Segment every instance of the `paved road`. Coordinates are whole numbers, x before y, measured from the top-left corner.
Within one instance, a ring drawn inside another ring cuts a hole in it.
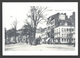
[[[5,50],[8,51],[71,51],[75,50],[75,47],[67,45],[55,44],[57,45],[52,44],[48,45],[49,44],[43,44],[35,46],[32,46],[25,43],[19,43],[15,44],[10,44],[5,46]]]

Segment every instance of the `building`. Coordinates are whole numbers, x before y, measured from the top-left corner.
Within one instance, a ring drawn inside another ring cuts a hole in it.
[[[74,43],[75,41],[75,36],[74,38],[75,32],[75,12],[73,12],[73,13],[68,19],[68,15],[67,17],[66,13],[59,13],[52,15],[48,18],[47,24],[48,28],[47,26],[47,32],[49,36],[47,36],[51,39],[49,40],[53,40],[54,43]],[[71,32],[71,30],[72,30],[72,31]],[[70,36],[69,37],[69,35],[70,35]],[[72,39],[69,39],[70,38]]]
[[[55,43],[74,43],[75,39],[73,36],[75,34],[71,32],[74,32],[74,27],[72,26],[58,26],[60,27],[56,27],[54,30],[54,33]]]
[[[59,15],[59,13],[52,15],[48,18],[47,23],[47,37],[46,41],[50,42],[51,43],[55,42],[54,41],[54,28],[59,25],[56,23],[58,23]]]
[[[36,38],[37,38],[41,37],[41,41],[42,39],[41,43],[44,43],[46,38],[46,28],[40,28],[36,30]]]

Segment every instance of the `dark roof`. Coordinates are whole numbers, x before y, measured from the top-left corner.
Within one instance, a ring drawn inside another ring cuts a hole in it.
[[[56,14],[49,16],[48,19],[48,21],[51,16],[52,18],[52,19],[56,17],[59,17],[57,16],[61,13],[56,13]]]

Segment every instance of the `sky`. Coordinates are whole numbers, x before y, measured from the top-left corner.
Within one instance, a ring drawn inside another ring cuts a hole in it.
[[[44,17],[48,18],[50,16],[55,14],[59,12],[60,13],[65,13],[69,16],[68,17],[73,14],[72,13],[74,10],[76,12],[78,8],[76,7],[78,7],[77,4],[78,6],[77,2],[41,2],[43,3],[39,2],[29,2],[31,3],[27,2],[3,2],[2,5],[2,14],[3,28],[6,28],[7,30],[13,27],[11,25],[13,21],[15,21],[16,18],[18,22],[17,29],[23,28],[22,27],[24,24],[25,19],[27,19],[27,15],[25,14],[29,14],[30,6],[37,6],[48,7],[46,11],[45,10],[45,14],[48,14]],[[41,27],[44,28],[46,27],[46,22],[41,22],[38,26],[37,28]],[[30,19],[27,20],[30,22]]]

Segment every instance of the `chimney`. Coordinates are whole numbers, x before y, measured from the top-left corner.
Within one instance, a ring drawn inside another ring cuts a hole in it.
[[[66,13],[63,14],[66,15]]]

